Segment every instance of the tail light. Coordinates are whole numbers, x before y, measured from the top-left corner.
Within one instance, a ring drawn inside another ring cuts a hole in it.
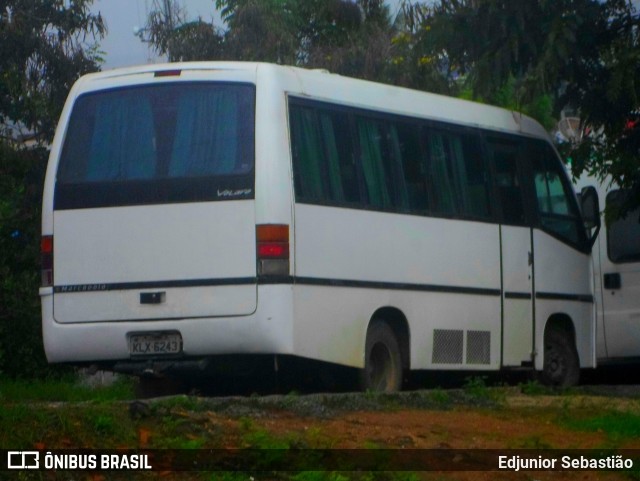
[[[285,276],[289,275],[289,226],[277,224],[266,224],[256,226],[257,253],[258,271],[258,276]]]
[[[53,236],[43,236],[41,239],[41,283],[43,287],[48,287],[53,286]]]

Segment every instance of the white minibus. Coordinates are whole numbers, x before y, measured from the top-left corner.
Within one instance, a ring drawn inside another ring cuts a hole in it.
[[[51,363],[93,364],[118,371],[168,374],[242,356],[262,355],[270,359],[299,358],[359,368],[364,389],[391,391],[399,389],[408,370],[486,371],[513,368],[536,369],[546,383],[563,386],[577,383],[580,369],[594,367],[596,335],[589,255],[592,246],[573,188],[544,128],[520,113],[452,98],[315,71],[259,63],[209,62],[142,66],[86,75],[73,86],[53,140],[44,191],[42,231],[42,319],[45,351]],[[594,189],[583,195],[584,202],[594,202]]]

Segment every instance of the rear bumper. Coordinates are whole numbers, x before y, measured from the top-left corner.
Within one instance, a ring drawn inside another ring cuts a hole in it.
[[[43,339],[46,356],[50,363],[98,363],[131,360],[127,337],[131,333],[152,333],[162,331],[177,331],[182,335],[183,349],[182,359],[196,358],[224,354],[291,354],[293,350],[293,294],[291,285],[265,285],[258,287],[258,307],[253,314],[244,316],[152,321],[82,322],[70,324],[61,324],[55,321],[53,315],[53,292],[49,289],[41,289]]]

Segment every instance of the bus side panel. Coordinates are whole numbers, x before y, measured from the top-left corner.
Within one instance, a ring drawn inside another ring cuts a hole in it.
[[[376,310],[382,307],[398,308],[408,320],[411,340],[412,368],[438,367],[499,368],[501,328],[499,229],[497,225],[300,204],[295,205],[296,262],[295,351],[300,355],[362,367],[367,325]],[[454,349],[463,352],[463,356],[433,355],[433,345],[440,343],[440,351],[451,340]],[[476,348],[483,352],[475,357]]]
[[[582,368],[595,367],[595,345],[594,304],[592,300],[592,290],[588,254],[579,252],[544,232],[534,229],[533,234],[535,258],[534,265],[536,298],[535,303],[536,347],[537,355],[535,365],[536,369],[543,369],[543,342],[546,323],[553,314],[565,314],[572,320],[576,336],[576,346]]]
[[[498,369],[500,360],[499,341],[499,324],[487,325],[486,319],[493,319],[496,315],[495,298],[480,296],[393,290],[302,285],[295,285],[295,309],[294,313],[295,351],[297,355],[360,368],[364,366],[364,352],[366,333],[372,314],[380,308],[392,306],[402,311],[410,324],[410,365],[412,369],[448,369],[485,370]],[[434,359],[434,331],[437,345],[439,333],[460,333],[460,344],[452,350],[458,350],[458,360],[448,359]],[[469,341],[477,333],[485,334],[490,343],[484,346],[485,350],[479,359],[469,359],[466,353],[472,351],[473,340]]]

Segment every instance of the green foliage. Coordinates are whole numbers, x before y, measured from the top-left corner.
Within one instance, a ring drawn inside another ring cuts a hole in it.
[[[491,404],[500,404],[504,402],[505,398],[505,394],[502,390],[490,388],[487,384],[487,376],[473,376],[466,378],[463,388],[464,392],[471,398],[477,401],[484,402],[488,402]]]
[[[424,57],[415,47],[414,37],[401,17],[391,18],[388,6],[381,0],[216,0],[216,8],[220,11],[225,27],[221,30],[201,20],[186,23],[184,13],[176,10],[166,19],[166,12],[152,12],[147,25],[153,47],[161,54],[166,54],[170,60],[234,60],[263,61],[314,68],[322,68],[344,75],[446,93],[452,92],[451,86],[438,71],[440,65]]]
[[[42,187],[46,158],[44,151],[15,151],[0,143],[0,373],[13,377],[25,377],[42,375],[49,373],[42,346],[39,291],[39,270],[40,212]]]
[[[579,431],[596,432],[604,432],[610,438],[614,440],[623,439],[637,439],[640,435],[640,415],[632,413],[615,411],[611,411],[593,416],[576,418],[578,417],[571,416],[562,420],[562,424],[571,429]]]
[[[26,130],[35,134],[37,139],[45,142],[51,139],[62,107],[73,82],[83,73],[97,70],[101,54],[95,45],[88,45],[89,38],[101,38],[106,31],[102,18],[90,13],[89,9],[93,0],[77,0],[70,2],[59,0],[6,0],[0,9],[0,126],[22,127]]]
[[[463,388],[465,392],[476,398],[487,398],[491,395],[489,389],[486,384],[486,376],[473,376],[466,378]]]
[[[439,388],[433,388],[428,393],[428,397],[432,400],[438,405],[447,406],[452,403],[452,399],[450,395],[446,390]]]
[[[529,380],[525,383],[520,384],[520,390],[523,394],[531,396],[542,395],[548,395],[554,393],[553,389],[547,386],[542,385],[541,383],[535,380]]]
[[[9,0],[2,3],[0,10],[0,373],[13,377],[25,377],[49,374],[42,347],[38,290],[40,282],[39,271],[40,209],[43,177],[46,163],[45,150],[15,151],[1,140],[4,136],[14,140],[17,132],[34,134],[36,143],[46,143],[51,140],[59,116],[72,83],[83,73],[97,70],[102,55],[97,46],[87,44],[90,38],[102,37],[106,30],[101,17],[91,14],[89,10],[92,0],[78,0],[71,2],[40,0]]]

